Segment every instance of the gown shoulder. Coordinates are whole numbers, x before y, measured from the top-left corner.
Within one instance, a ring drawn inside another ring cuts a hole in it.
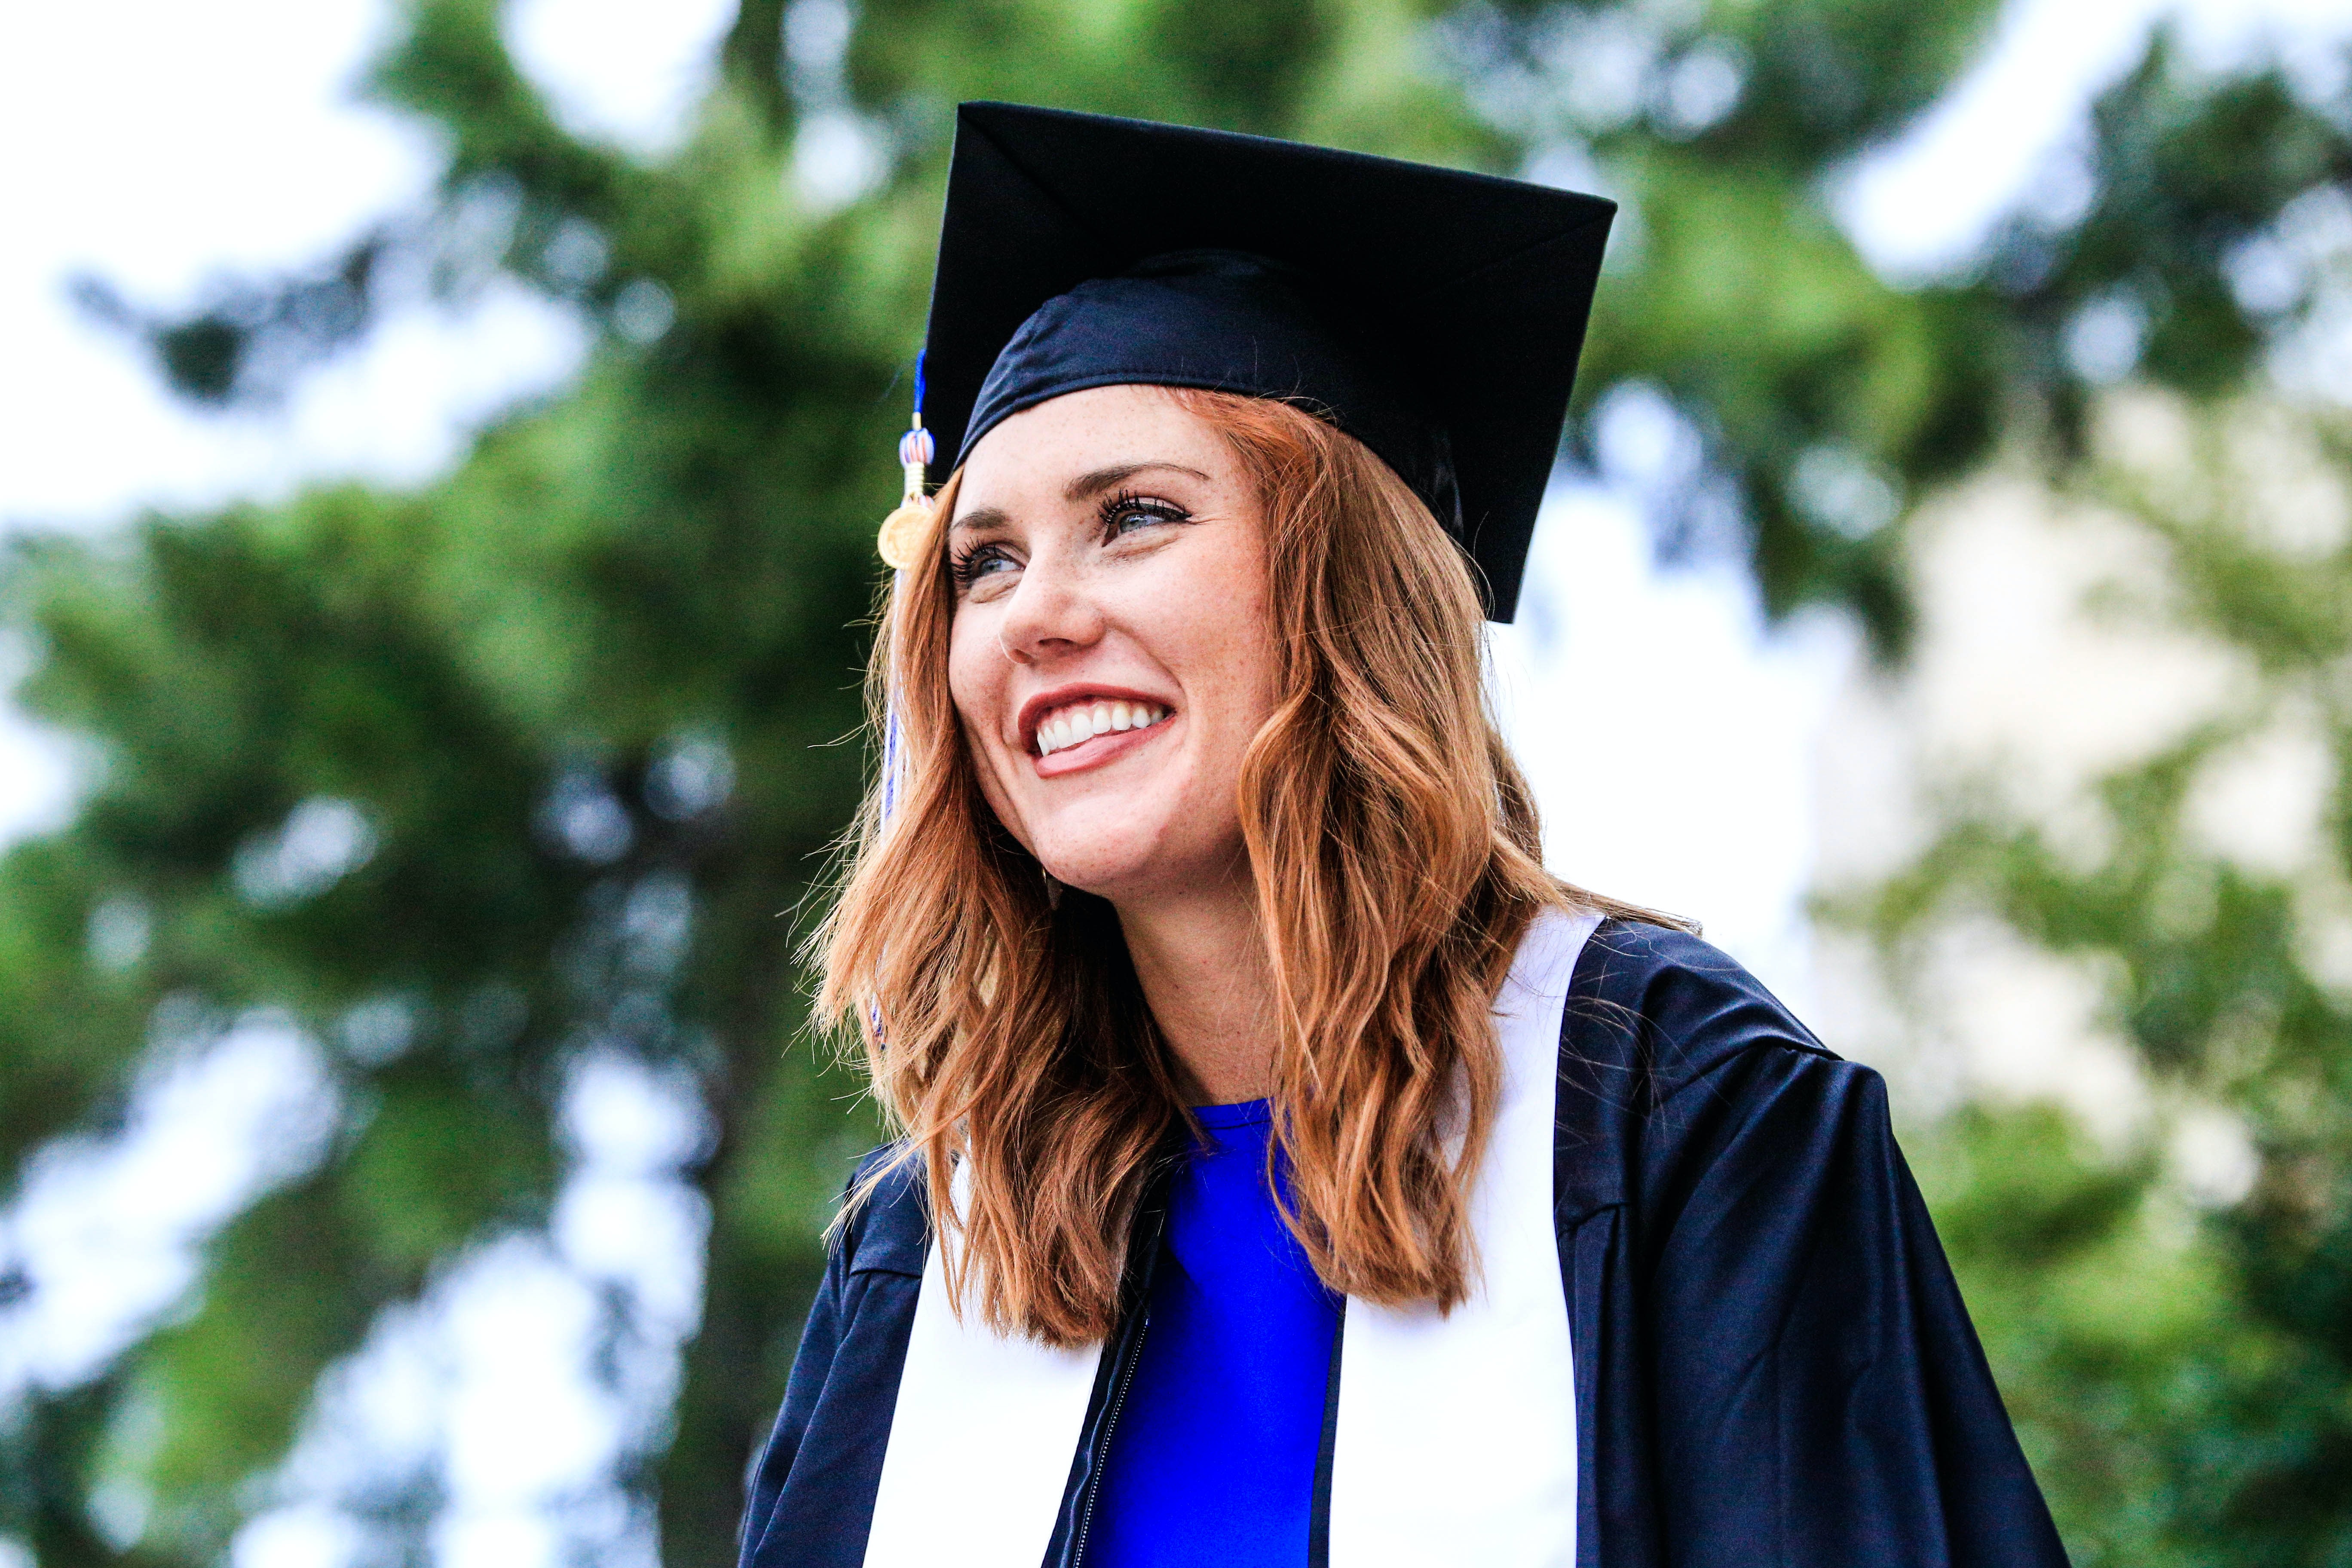
[[[2058,1568],[2065,1560],[1922,1200],[1895,1140],[1881,1077],[1831,1052],[1739,964],[1693,934],[1614,919],[1597,928],[1580,956],[1563,1025],[1555,1167],[1563,1263],[1575,1305],[1580,1404],[1593,1415],[1583,1538],[1598,1564],[1896,1564],[1929,1568]]]
[[[1832,1062],[1839,1059],[1741,964],[1693,932],[1649,922],[1614,918],[1603,921],[1589,937],[1580,956],[1567,1007],[1568,1044],[1591,1068],[1643,1089],[1642,1102],[1654,1105],[1748,1051],[1788,1051]]]
[[[890,1272],[919,1278],[923,1272],[931,1235],[925,1172],[919,1160],[908,1157],[904,1144],[889,1142],[859,1157],[848,1184],[845,1219],[833,1241],[833,1250],[843,1256],[844,1273]]]

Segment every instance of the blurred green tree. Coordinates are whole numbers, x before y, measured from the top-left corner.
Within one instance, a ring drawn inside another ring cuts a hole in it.
[[[0,1457],[0,1523],[48,1564],[210,1563],[258,1506],[325,1373],[456,1258],[502,1232],[544,1226],[564,1164],[553,1112],[568,1064],[593,1043],[689,1076],[713,1131],[688,1173],[710,1207],[705,1301],[670,1417],[620,1481],[657,1509],[666,1557],[681,1565],[729,1558],[741,1470],[779,1395],[830,1199],[871,1122],[807,1037],[792,955],[796,922],[860,786],[856,677],[903,400],[894,388],[919,337],[951,104],[992,96],[1296,136],[1389,153],[1593,179],[1629,208],[1588,350],[1587,397],[1645,384],[1696,432],[1706,462],[1661,512],[1666,535],[1741,552],[1775,614],[1813,602],[1851,609],[1891,655],[1906,636],[1903,521],[1916,499],[2012,447],[2053,476],[2085,472],[2089,373],[2065,349],[2083,311],[2124,310],[2141,329],[2141,373],[2201,398],[2238,388],[2303,300],[2252,308],[2231,286],[2230,258],[2347,169],[2343,124],[2268,72],[2205,81],[2164,49],[2102,104],[2087,209],[2007,232],[1970,278],[1905,291],[1874,278],[1828,214],[1824,181],[1937,100],[1982,43],[1993,0],[1737,0],[1663,4],[985,0],[744,0],[689,136],[675,154],[644,161],[563,131],[508,56],[494,0],[414,0],[373,90],[438,129],[449,160],[433,207],[366,237],[319,276],[257,285],[187,321],[150,321],[98,288],[89,297],[152,338],[162,371],[192,397],[232,402],[363,332],[399,260],[455,290],[507,277],[575,306],[599,335],[575,386],[487,430],[452,474],[410,495],[326,488],[277,507],[140,521],[117,540],[17,545],[5,603],[39,651],[20,699],[95,746],[105,770],[70,826],[0,859],[0,1159],[10,1168],[118,1112],[142,1064],[268,1008],[332,1043],[341,1120],[320,1156],[218,1232],[186,1308],[80,1385],[26,1392]],[[2054,1436],[2035,1453],[2074,1542],[2169,1542],[2206,1561],[2258,1518],[2283,1561],[2320,1561],[2343,1531],[2342,1205],[2250,1205],[2186,1263],[2157,1323],[2120,1338],[2061,1308],[2137,1266],[2149,1175],[2084,1155],[2060,1122],[1982,1116],[1950,1133],[1940,1193],[2004,1375]],[[2188,1071],[2238,971],[2171,938],[2144,1000],[2153,1057]],[[818,118],[862,128],[882,175],[841,205],[794,175],[800,130]],[[425,1484],[372,1504],[376,1556],[421,1556],[435,1501]],[[2051,940],[2129,946],[2136,905],[2114,892]],[[2129,1418],[2063,1420],[2074,1375],[2120,1390]],[[2280,952],[2276,900],[2243,901],[2246,956]],[[2256,1296],[2273,1304],[2259,1337],[2194,1341]],[[2287,984],[2319,1055],[2334,1014]],[[103,1500],[126,1485],[152,1502],[126,1527]],[[2044,872],[2035,892],[2063,910],[2073,885]],[[2198,1392],[2163,1383],[2197,1351]],[[2325,1146],[2281,1143],[2279,1172]]]
[[[2068,1509],[2079,1563],[2316,1564],[2340,1561],[2352,1542],[2352,711],[2343,677],[2352,641],[2352,437],[2340,413],[2283,405],[2272,395],[2201,401],[2137,388],[2087,400],[2084,462],[2052,485],[2058,530],[2101,543],[2103,566],[2082,595],[2083,625],[2150,650],[2174,689],[2128,758],[2052,800],[1981,775],[1944,781],[1925,847],[1885,881],[1830,899],[1830,912],[1869,936],[1897,977],[1930,972],[1932,946],[1954,927],[1990,921],[2096,984],[2104,1031],[2133,1048],[2156,1108],[2119,1159],[2046,1110],[1979,1108],[1939,1131],[1922,1173],[2030,1446]],[[2218,1119],[2247,1164],[2203,1193],[2179,1142]]]

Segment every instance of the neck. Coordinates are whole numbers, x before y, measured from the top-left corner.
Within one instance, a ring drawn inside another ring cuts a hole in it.
[[[1187,1094],[1196,1103],[1227,1103],[1259,1098],[1269,1092],[1276,1038],[1271,974],[1245,867],[1214,884],[1117,904],[1125,942],[1153,1017],[1188,1080]]]

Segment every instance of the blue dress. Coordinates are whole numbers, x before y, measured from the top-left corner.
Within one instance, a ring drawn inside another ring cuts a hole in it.
[[[1322,1284],[1278,1214],[1265,1178],[1271,1118],[1265,1100],[1195,1109],[1207,1138],[1172,1183],[1164,1250],[1154,1270],[1139,1360],[1108,1440],[1105,1471],[1085,1552],[1085,1568],[1246,1568],[1305,1564],[1330,1365],[1341,1300]]]

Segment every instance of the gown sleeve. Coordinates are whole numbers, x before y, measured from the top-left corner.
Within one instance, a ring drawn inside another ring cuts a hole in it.
[[[1671,1560],[1697,1564],[2062,1565],[2065,1561],[1916,1188],[1892,1136],[1882,1082],[1865,1068],[1794,1050],[1745,1051],[1708,1077],[1682,1089],[1666,1110],[1689,1119],[1694,1135],[1666,1188],[1678,1205],[1656,1264],[1658,1457]]]
[[[822,1284],[811,1307],[777,1422],[747,1479],[746,1506],[738,1543],[739,1568],[853,1568],[862,1563],[928,1244],[918,1176],[903,1169],[892,1173],[856,1210],[833,1246]],[[891,1152],[886,1149],[862,1161],[852,1187]]]
[[[2065,1555],[2002,1404],[1923,1201],[1893,1137],[1882,1079],[1824,1050],[1750,975],[1696,938],[1664,932],[1615,947],[1618,967],[1648,970],[1621,1003],[1646,1038],[1617,1096],[1622,1226],[1606,1226],[1622,1247],[1610,1340],[1634,1354],[1599,1415],[1605,1426],[1647,1452],[1618,1456],[1606,1473],[1644,1472],[1633,1551],[1601,1550],[1587,1561],[1686,1568],[2063,1568]]]

